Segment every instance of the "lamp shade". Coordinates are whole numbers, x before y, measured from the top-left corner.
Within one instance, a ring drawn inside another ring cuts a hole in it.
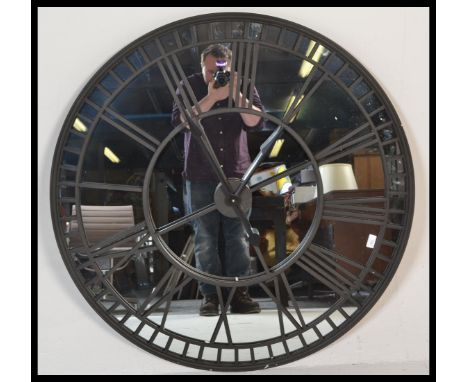
[[[323,188],[323,192],[325,193],[336,190],[354,190],[358,188],[351,164],[339,163],[334,163],[332,164],[326,164],[319,167],[319,170],[322,178]]]

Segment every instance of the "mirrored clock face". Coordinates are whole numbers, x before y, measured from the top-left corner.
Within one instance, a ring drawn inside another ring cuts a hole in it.
[[[307,356],[334,341],[357,323],[378,299],[396,271],[409,236],[414,202],[413,170],[408,145],[395,110],[375,79],[348,52],[316,32],[284,20],[260,15],[231,13],[199,16],[177,22],[149,33],[120,51],[99,70],[81,93],[66,118],[56,147],[51,180],[52,219],[62,257],[75,283],[96,312],[125,337],[154,355],[191,367],[216,370],[250,370],[276,366]],[[217,75],[223,77],[215,88],[210,80]],[[221,59],[227,66],[212,66]]]

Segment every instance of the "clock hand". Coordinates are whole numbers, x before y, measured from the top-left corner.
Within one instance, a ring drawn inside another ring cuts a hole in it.
[[[237,200],[231,205],[238,216],[242,224],[248,235],[249,241],[253,248],[260,262],[267,273],[269,273],[269,269],[266,263],[259,247],[260,243],[260,236],[258,231],[256,228],[252,227],[250,223],[241,209],[238,204],[240,202]]]
[[[222,190],[224,194],[228,197],[232,195],[233,191],[224,173],[208,138],[205,133],[203,126],[201,123],[199,118],[195,117],[196,118],[190,118],[188,121],[192,135],[195,137],[200,144],[202,150],[208,158],[210,164],[222,186]]]
[[[243,176],[241,184],[239,185],[234,194],[236,196],[240,195],[243,190],[253,174],[266,156],[269,152],[271,148],[276,141],[276,139],[283,133],[284,127],[282,124],[275,129],[275,130],[260,147],[260,150],[253,162],[250,165]]]

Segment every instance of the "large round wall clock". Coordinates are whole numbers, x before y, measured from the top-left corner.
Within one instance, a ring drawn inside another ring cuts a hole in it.
[[[57,242],[68,271],[86,300],[108,324],[130,341],[158,357],[195,368],[230,371],[262,369],[287,363],[314,353],[343,335],[369,311],[387,286],[398,267],[409,236],[414,206],[414,175],[408,144],[396,111],[378,83],[360,63],[341,47],[314,31],[285,20],[256,14],[221,13],[192,17],[156,29],[126,46],[99,69],[82,91],[66,117],[55,151],[51,177],[51,211]]]

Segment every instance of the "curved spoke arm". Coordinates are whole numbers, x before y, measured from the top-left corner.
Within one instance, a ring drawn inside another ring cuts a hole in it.
[[[203,127],[201,123],[198,119],[190,119],[189,122],[191,132],[200,144],[201,148],[205,154],[208,158],[210,164],[222,186],[222,190],[226,196],[230,196],[232,194],[232,190],[223,171],[209,140],[204,131]]]

